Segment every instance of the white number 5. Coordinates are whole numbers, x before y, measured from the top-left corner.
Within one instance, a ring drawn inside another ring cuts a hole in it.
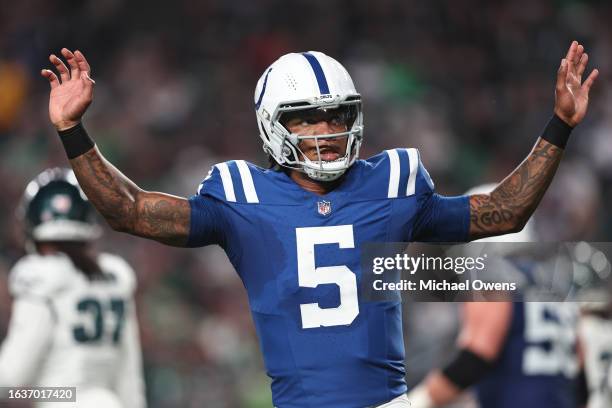
[[[354,248],[353,225],[336,226],[296,228],[297,257],[298,271],[298,283],[300,287],[314,288],[322,284],[335,284],[339,287],[340,303],[338,307],[332,308],[321,308],[317,303],[301,304],[302,328],[308,328],[325,327],[351,324],[359,313],[356,276],[346,265],[315,267],[315,245],[322,244],[339,244],[339,248]]]

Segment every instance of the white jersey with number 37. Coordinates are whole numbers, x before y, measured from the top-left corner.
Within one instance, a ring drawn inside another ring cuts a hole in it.
[[[133,297],[136,284],[134,272],[122,258],[108,254],[99,255],[98,262],[103,274],[90,279],[75,267],[68,257],[62,254],[48,255],[29,255],[21,259],[10,273],[10,289],[14,299],[12,315],[7,337],[4,341],[0,353],[0,386],[77,386],[77,398],[92,389],[109,390],[117,396],[123,406],[139,408],[145,406],[141,356]]]

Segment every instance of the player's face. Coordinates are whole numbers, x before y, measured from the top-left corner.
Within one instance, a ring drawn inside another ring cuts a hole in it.
[[[289,113],[283,122],[288,131],[299,136],[330,135],[341,133],[347,131],[349,126],[345,109],[339,108],[337,109],[313,109]],[[319,157],[317,151],[317,143],[322,161],[331,161],[336,160],[344,156],[346,152],[348,136],[344,135],[339,137],[321,138],[316,139],[310,138],[301,139],[298,146],[305,156],[310,160],[315,161],[319,161]]]

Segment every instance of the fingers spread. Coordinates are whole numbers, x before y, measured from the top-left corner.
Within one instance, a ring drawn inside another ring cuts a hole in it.
[[[84,72],[90,73],[91,71],[90,66],[84,55],[78,50],[76,50],[74,54],[77,62],[81,71],[86,71]]]
[[[561,91],[566,88],[565,87],[566,79],[568,71],[568,62],[566,59],[562,59],[561,64],[558,70],[557,77],[556,85],[556,89],[558,92]]]
[[[61,52],[62,54],[66,59],[70,67],[71,71],[71,78],[75,78],[75,79],[80,77],[80,71],[79,66],[76,60],[75,56],[71,51],[66,48],[62,48]]]
[[[576,51],[573,61],[577,68],[579,63],[581,59],[581,58],[584,53],[584,46],[580,44],[578,44]]]
[[[50,58],[51,64],[52,62],[59,73],[62,82],[66,81],[70,79],[70,76],[68,70],[66,66],[61,59],[58,58],[55,54],[51,54],[49,60]]]
[[[95,84],[95,81],[90,77],[89,73],[85,72],[81,72],[81,79],[85,80],[91,83],[91,84]]]
[[[599,74],[599,73],[598,69],[594,69],[584,82],[582,86],[582,88],[586,90],[588,94],[588,92],[592,86]]]
[[[47,78],[50,84],[52,90],[53,89],[60,85],[59,79],[53,71],[47,69],[43,69],[42,71],[41,69],[41,75],[46,78]]]
[[[588,60],[588,55],[587,53],[583,53],[581,57],[577,66],[577,75],[581,78],[585,70]]]
[[[566,58],[570,63],[574,63],[574,57],[575,57],[578,45],[578,42],[576,41],[572,41],[567,53]]]
[[[93,90],[95,82],[93,79],[91,79],[88,73],[82,71],[81,74],[81,78],[85,83],[85,92],[90,99],[93,95]]]

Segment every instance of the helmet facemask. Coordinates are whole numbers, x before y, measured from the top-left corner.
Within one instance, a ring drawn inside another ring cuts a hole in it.
[[[336,103],[311,103],[307,101],[290,102],[280,105],[270,120],[270,129],[274,136],[280,138],[282,148],[280,156],[272,155],[279,165],[303,172],[313,179],[319,181],[333,181],[342,176],[358,157],[363,135],[361,101],[360,96],[356,95]],[[316,123],[322,121],[342,123],[345,130],[330,134],[322,134],[304,135],[291,133],[287,125],[293,118],[298,118],[307,123]],[[346,144],[344,154],[340,153],[340,157],[333,160],[323,160],[321,150],[321,140],[346,138]],[[303,141],[314,140],[317,158],[309,159],[301,145]]]

